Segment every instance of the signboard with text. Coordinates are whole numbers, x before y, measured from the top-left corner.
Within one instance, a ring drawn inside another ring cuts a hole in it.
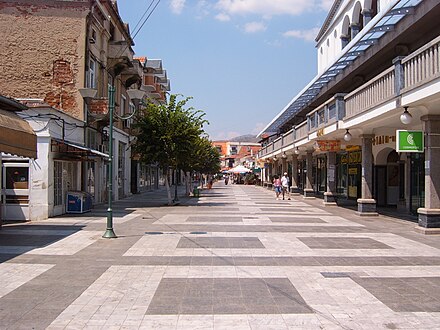
[[[396,152],[424,152],[424,136],[423,131],[419,131],[411,130],[413,131],[405,130],[396,130]]]

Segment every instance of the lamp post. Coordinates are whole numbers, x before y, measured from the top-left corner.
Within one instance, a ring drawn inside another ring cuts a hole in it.
[[[107,177],[108,185],[108,198],[107,221],[107,227],[105,232],[102,238],[117,238],[116,234],[114,233],[113,226],[112,196],[113,194],[113,116],[115,103],[114,101],[115,87],[109,86],[108,92],[109,110],[109,151],[108,174],[108,179]]]

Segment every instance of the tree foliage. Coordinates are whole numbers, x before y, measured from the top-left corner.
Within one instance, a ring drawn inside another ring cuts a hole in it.
[[[139,113],[136,119],[135,129],[136,133],[136,141],[133,147],[134,151],[139,155],[141,161],[145,163],[157,163],[162,169],[167,170],[171,168],[183,170],[187,172],[196,171],[203,173],[214,173],[220,170],[220,156],[207,137],[203,128],[208,122],[204,119],[205,113],[200,110],[196,110],[192,107],[187,107],[187,102],[191,99],[190,97],[179,99],[179,95],[171,95],[168,104],[160,104],[148,103],[143,111]]]

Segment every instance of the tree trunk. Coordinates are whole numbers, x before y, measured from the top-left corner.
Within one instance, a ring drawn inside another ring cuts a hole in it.
[[[168,200],[168,205],[173,205],[172,200],[170,185],[169,178],[169,169],[166,170],[165,183],[167,192]]]
[[[186,196],[189,196],[190,194],[191,189],[190,188],[190,184],[189,177],[190,179],[189,172],[185,172],[185,180],[186,192]]]
[[[188,196],[190,195],[193,190],[192,181],[192,177],[191,172],[187,172],[186,175],[186,183]]]

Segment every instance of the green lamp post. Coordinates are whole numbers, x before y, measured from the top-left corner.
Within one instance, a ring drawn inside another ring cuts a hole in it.
[[[109,110],[109,152],[108,173],[107,177],[108,185],[108,198],[107,221],[107,227],[105,232],[102,238],[117,238],[117,237],[113,229],[113,215],[112,206],[113,184],[113,123],[113,119],[115,103],[115,87],[109,86],[108,92]]]

